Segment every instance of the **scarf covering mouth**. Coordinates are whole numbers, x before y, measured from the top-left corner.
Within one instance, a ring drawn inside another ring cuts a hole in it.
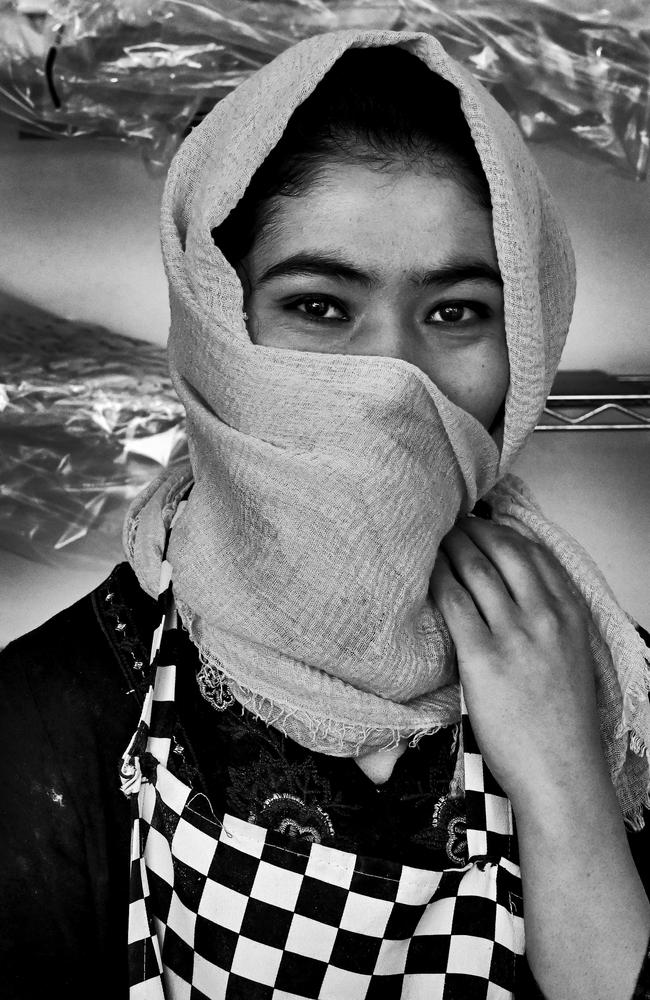
[[[348,756],[418,738],[459,720],[459,696],[453,644],[428,588],[440,540],[480,497],[491,507],[491,518],[543,543],[556,555],[592,613],[591,636],[604,752],[626,821],[637,828],[648,799],[649,683],[646,647],[597,568],[575,540],[545,519],[524,485],[507,471],[535,428],[552,383],[569,326],[575,291],[574,257],[562,219],[514,123],[488,92],[429,35],[423,33],[343,31],[315,36],[287,50],[218,103],[181,146],[170,168],[162,202],[161,237],[171,305],[169,360],[173,382],[187,413],[190,466],[164,473],[134,501],[125,526],[125,551],[144,590],[156,597],[166,531],[183,492],[193,483],[188,502],[175,524],[168,552],[179,615],[201,654],[200,684],[206,695],[223,684],[241,705],[307,748],[333,755]],[[210,235],[240,200],[255,172],[278,142],[291,115],[347,49],[400,45],[455,86],[490,188],[495,246],[502,278],[510,375],[500,447],[478,421],[454,404],[415,366],[395,358],[312,353],[253,344],[244,323],[242,285]]]

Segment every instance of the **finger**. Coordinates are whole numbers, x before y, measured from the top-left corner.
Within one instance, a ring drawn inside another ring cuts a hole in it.
[[[582,608],[586,608],[585,599],[569,574],[552,551],[540,543],[529,542],[530,556],[535,563],[538,571],[542,577],[549,591],[554,594],[558,601],[563,603],[568,602],[578,605]]]
[[[462,527],[484,550],[490,545],[490,538],[499,539],[499,552],[495,554],[495,559],[502,560],[505,573],[505,560],[517,557],[523,561],[519,573],[525,575],[526,571],[534,576],[528,577],[526,589],[516,597],[517,603],[528,610],[539,606],[538,602],[551,596],[558,605],[575,610],[585,616],[589,611],[584,597],[568,573],[551,550],[535,539],[530,539],[509,527],[482,522],[476,518],[465,518]]]
[[[508,527],[498,525],[475,518],[463,518],[458,524],[456,530],[470,539],[499,574],[514,603],[521,609],[529,613],[549,603],[549,599],[567,599],[568,592],[552,569],[550,562],[544,559],[544,551],[541,546]]]
[[[515,610],[513,598],[499,569],[489,557],[461,527],[452,530],[443,540],[441,544],[442,551],[448,558],[453,571],[470,594],[484,621],[492,631],[510,621]]]
[[[489,638],[489,631],[479,612],[473,599],[464,586],[457,580],[452,571],[448,560],[444,552],[439,551],[430,582],[430,592],[436,606],[442,614],[457,651],[459,660],[469,656],[478,649],[482,649]]]

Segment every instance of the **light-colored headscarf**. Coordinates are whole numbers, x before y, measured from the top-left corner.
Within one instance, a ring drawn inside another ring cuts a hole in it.
[[[405,737],[414,739],[459,719],[459,703],[451,639],[427,589],[440,542],[461,514],[485,497],[495,520],[539,539],[553,551],[590,607],[603,745],[625,817],[636,824],[647,795],[650,718],[645,647],[599,572],[576,542],[544,518],[523,485],[506,472],[532,433],[552,383],[569,324],[574,295],[574,261],[564,224],[514,124],[491,96],[426,33],[344,31],[313,37],[286,51],[220,102],[184,142],[170,169],[162,206],[162,244],[171,297],[170,365],[175,387],[186,409],[191,467],[159,479],[134,503],[126,528],[127,553],[142,586],[156,594],[166,525],[188,480],[194,483],[187,506],[174,527],[169,553],[180,616],[201,653],[203,691],[223,682],[243,706],[305,746],[333,755],[354,755],[365,747],[389,747]],[[400,359],[283,350],[252,343],[244,322],[242,284],[210,236],[242,197],[255,171],[279,140],[291,115],[346,49],[389,45],[404,47],[456,88],[492,194],[494,237],[503,284],[510,375],[501,448],[477,420],[449,401],[421,370]]]

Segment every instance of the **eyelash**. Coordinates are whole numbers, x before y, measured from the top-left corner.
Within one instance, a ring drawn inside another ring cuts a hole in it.
[[[324,295],[304,295],[287,303],[285,308],[291,311],[299,312],[307,321],[318,323],[340,323],[349,321],[346,311],[335,298]],[[434,314],[444,308],[455,307],[467,308],[475,312],[479,319],[487,319],[491,314],[491,308],[483,303],[470,300],[448,300],[438,305],[432,312]],[[328,318],[311,315],[298,307],[308,302],[317,302],[325,303],[328,308],[333,306],[344,314],[345,318]],[[440,321],[431,325],[468,326],[471,321],[450,322]]]

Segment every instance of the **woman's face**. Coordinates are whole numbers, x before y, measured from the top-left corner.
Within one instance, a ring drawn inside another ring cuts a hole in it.
[[[418,367],[454,402],[489,428],[506,394],[509,377],[501,282],[493,239],[491,213],[480,205],[464,186],[451,178],[408,172],[385,174],[360,165],[335,165],[303,195],[273,198],[274,222],[266,226],[238,268],[244,285],[248,332],[255,344],[312,352],[400,358]]]

